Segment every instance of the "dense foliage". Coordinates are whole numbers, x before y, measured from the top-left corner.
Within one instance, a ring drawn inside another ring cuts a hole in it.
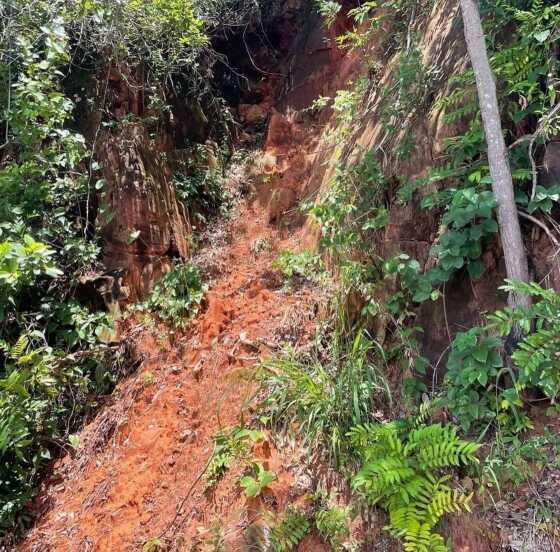
[[[465,510],[469,511],[469,503],[472,497],[448,486],[449,476],[444,473],[446,468],[479,462],[475,455],[480,445],[459,439],[454,428],[438,424],[429,426],[422,425],[409,427],[404,422],[392,422],[387,424],[363,425],[352,429],[348,435],[362,462],[362,466],[353,479],[353,487],[372,504],[380,503],[388,510],[390,528],[395,535],[403,538],[405,552],[419,552],[426,551],[441,552],[447,550],[443,537],[434,530],[444,513],[455,513]]]
[[[274,426],[289,432],[295,422],[301,441],[315,451],[325,451],[350,478],[356,491],[371,504],[379,503],[388,511],[390,532],[404,540],[405,550],[448,550],[445,541],[434,529],[442,515],[468,509],[470,497],[448,482],[450,472],[477,461],[474,455],[479,446],[458,437],[458,431],[486,438],[493,452],[480,470],[482,484],[500,487],[501,478],[520,471],[517,466],[543,454],[539,436],[525,441],[523,432],[533,427],[527,406],[534,400],[554,405],[559,392],[558,365],[558,295],[542,283],[507,282],[500,290],[532,297],[533,307],[514,310],[508,307],[482,317],[482,324],[449,335],[450,344],[433,366],[423,357],[417,316],[421,304],[442,299],[446,322],[445,286],[470,286],[469,281],[483,278],[487,265],[483,256],[489,248],[496,250],[498,228],[484,133],[472,69],[446,76],[438,66],[425,66],[425,52],[419,52],[417,19],[435,6],[428,0],[391,0],[363,3],[346,13],[356,25],[336,39],[341,47],[353,49],[364,61],[364,74],[331,98],[319,97],[312,109],[331,108],[335,122],[323,134],[324,145],[335,151],[330,186],[305,207],[317,224],[322,252],[336,280],[331,319],[316,344],[302,352],[289,351],[264,364],[265,409]],[[526,236],[534,223],[543,230],[557,254],[559,183],[541,185],[539,172],[548,142],[557,135],[560,123],[558,41],[560,10],[556,2],[543,0],[480,2],[492,69],[495,74],[519,211]],[[392,250],[387,259],[380,256],[393,208],[407,207],[427,210],[439,226],[424,265],[410,254]],[[400,166],[408,162],[418,146],[411,129],[438,113],[456,135],[446,139],[445,155],[420,178],[399,177]],[[458,427],[396,421],[379,424],[378,419],[393,419],[394,393],[400,393],[399,417],[403,410],[411,414],[420,398],[436,410]],[[316,7],[330,27],[345,9],[341,2],[317,0]],[[350,145],[364,140],[363,129],[374,117],[376,124],[375,142],[369,152]],[[371,59],[371,43],[378,44],[381,36],[387,67]],[[284,255],[286,260],[276,266],[286,272],[287,259],[299,260],[301,254]],[[400,367],[403,377],[397,390],[391,378]],[[439,379],[438,369],[446,365],[446,376]],[[354,462],[362,467],[356,474]]]
[[[3,505],[0,514],[0,527],[12,525],[16,513],[30,498],[37,474],[58,447],[63,446],[88,404],[88,396],[93,392],[103,392],[112,383],[117,366],[106,344],[111,340],[112,324],[106,314],[91,313],[72,299],[72,290],[81,275],[93,265],[99,253],[98,243],[88,235],[89,181],[85,162],[87,151],[83,137],[68,127],[74,106],[61,87],[62,70],[70,58],[69,38],[61,16],[48,18],[47,6],[41,3],[33,13],[21,5],[11,4],[11,21],[23,25],[3,29],[8,35],[7,48],[2,51],[2,71],[5,108],[3,124],[5,143],[0,165],[0,190],[3,200],[0,214],[1,244],[0,340],[4,365],[0,371],[0,408],[2,412],[2,436],[0,474],[0,493]]]
[[[105,186],[102,176],[102,160],[97,159],[96,141],[101,129],[118,134],[120,122],[129,121],[133,114],[125,114],[121,121],[111,110],[109,79],[112,71],[118,72],[131,88],[142,92],[146,102],[145,126],[155,132],[167,115],[169,95],[179,90],[197,107],[212,104],[224,121],[227,116],[212,87],[212,66],[220,56],[211,48],[211,36],[260,18],[261,6],[256,2],[179,0],[52,0],[6,0],[0,6],[0,260],[0,532],[14,524],[18,511],[27,503],[47,462],[64,447],[83,416],[95,403],[96,394],[108,392],[121,372],[114,342],[114,322],[107,312],[93,312],[75,296],[83,276],[102,270],[101,259],[103,244],[97,224]],[[197,269],[183,264],[167,275],[150,296],[145,306],[158,312],[160,319],[182,326],[196,313],[204,292]],[[190,217],[204,217],[220,209],[223,201],[216,167],[200,168],[207,162],[197,158],[200,147],[190,143],[196,163],[176,180],[178,197],[185,203]],[[89,143],[80,133],[86,111],[99,113]],[[104,212],[104,218],[109,221],[115,214]]]
[[[405,550],[446,550],[446,544],[436,528],[442,515],[468,509],[471,496],[458,489],[451,476],[476,461],[477,444],[458,438],[458,431],[497,439],[494,443],[522,458],[531,447],[518,436],[532,426],[527,407],[533,393],[553,405],[559,394],[560,301],[558,294],[538,284],[507,282],[503,290],[532,296],[533,307],[513,310],[505,308],[485,316],[480,324],[456,333],[434,367],[423,356],[416,319],[420,305],[443,297],[447,286],[484,277],[484,252],[496,247],[498,227],[484,132],[471,69],[450,77],[448,95],[436,97],[445,76],[438,67],[425,65],[414,21],[434,6],[431,0],[362,1],[347,13],[353,28],[336,39],[340,47],[352,49],[364,58],[364,74],[331,98],[319,97],[313,109],[331,108],[336,123],[324,133],[324,145],[337,151],[330,187],[304,206],[320,231],[321,254],[282,252],[273,265],[291,284],[300,279],[319,285],[327,265],[337,283],[322,332],[304,353],[289,349],[262,365],[262,420],[287,433],[295,427],[304,446],[328,459],[347,476],[358,498],[387,510],[391,533],[404,540]],[[15,525],[18,513],[33,495],[41,471],[56,452],[75,443],[71,436],[99,394],[110,390],[120,372],[113,341],[114,323],[106,312],[92,312],[74,296],[81,277],[98,267],[103,244],[95,224],[104,185],[94,147],[78,131],[78,107],[100,112],[96,135],[101,127],[117,132],[121,122],[108,108],[108,76],[114,69],[133,88],[145,91],[146,113],[141,121],[153,132],[170,114],[170,95],[189,97],[197,113],[210,104],[216,121],[228,118],[210,83],[213,64],[226,59],[212,49],[212,39],[262,20],[262,3],[236,0],[7,0],[0,5],[0,374],[0,531]],[[538,225],[557,248],[559,184],[541,185],[538,172],[548,142],[560,132],[558,36],[560,31],[560,8],[554,0],[480,1],[492,68],[495,74],[520,215],[527,226]],[[177,195],[195,224],[225,205],[218,171],[206,146],[189,144],[189,156],[173,177]],[[214,450],[204,477],[212,487],[237,460],[247,468],[239,483],[249,497],[259,496],[276,477],[251,457],[251,447],[264,433],[246,428],[231,428],[214,435]],[[159,282],[140,308],[152,311],[162,320],[180,328],[198,312],[205,290],[199,271],[190,264],[179,264]],[[439,227],[426,264],[398,250],[381,257],[382,232],[389,231],[393,205],[426,209]],[[409,129],[439,109],[444,123],[457,132],[446,141],[445,155],[421,178],[402,178],[398,169],[412,157],[417,146]],[[278,517],[270,528],[270,541],[277,550],[293,550],[309,531],[311,517],[295,510]],[[319,532],[337,549],[348,533],[346,509],[334,507],[316,512],[315,521]],[[380,132],[371,150],[345,151],[372,112],[379,121]],[[431,391],[433,404],[458,427],[411,420],[410,415]],[[368,45],[385,28],[392,30],[384,44],[389,70],[370,60]],[[344,8],[339,1],[318,0],[313,4],[332,27]],[[508,470],[505,455],[491,454],[482,471],[482,480]],[[439,362],[447,368],[442,386],[437,382]]]

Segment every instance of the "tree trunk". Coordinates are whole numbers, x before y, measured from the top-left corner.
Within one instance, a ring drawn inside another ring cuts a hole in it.
[[[471,62],[475,75],[483,124],[488,148],[488,155],[493,192],[497,202],[498,222],[505,261],[507,279],[529,282],[529,277],[527,257],[522,237],[514,194],[513,183],[506,145],[504,140],[494,78],[489,63],[483,30],[476,0],[460,0],[464,24],[464,31]],[[509,303],[511,307],[530,306],[531,302],[529,297],[510,294]]]

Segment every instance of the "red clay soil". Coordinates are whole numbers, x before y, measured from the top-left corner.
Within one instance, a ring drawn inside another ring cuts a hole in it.
[[[270,267],[279,250],[298,248],[298,233],[283,240],[276,228],[267,225],[259,207],[242,204],[222,231],[223,243],[205,252],[217,273],[207,294],[207,307],[186,333],[170,335],[157,325],[129,323],[124,332],[144,359],[138,372],[119,384],[111,401],[81,433],[78,450],[57,462],[52,476],[45,484],[34,506],[41,514],[36,525],[16,550],[25,551],[119,551],[141,550],[145,542],[162,535],[172,550],[206,550],[196,542],[207,540],[217,526],[226,537],[225,550],[244,550],[243,532],[256,510],[282,511],[286,504],[306,500],[305,493],[293,489],[299,462],[290,451],[276,451],[270,442],[261,443],[255,452],[279,477],[262,499],[248,501],[238,485],[239,469],[234,469],[209,493],[202,475],[213,448],[212,436],[221,428],[233,426],[251,417],[250,400],[255,388],[255,364],[286,338],[302,342],[314,331],[313,296],[309,289],[288,293],[282,289]],[[313,536],[301,550],[324,550]]]

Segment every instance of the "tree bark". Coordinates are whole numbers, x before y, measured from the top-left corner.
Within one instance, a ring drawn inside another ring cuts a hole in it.
[[[505,261],[507,279],[529,282],[528,260],[522,237],[514,194],[513,183],[506,145],[503,134],[495,82],[489,62],[479,11],[476,0],[460,0],[467,46],[476,81],[483,124],[487,142],[490,171],[492,178],[492,189],[497,202],[498,222]],[[521,296],[511,293],[508,301],[511,307],[530,306],[532,300],[527,296]]]

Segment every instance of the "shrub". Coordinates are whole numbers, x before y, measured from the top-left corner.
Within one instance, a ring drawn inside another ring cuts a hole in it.
[[[25,235],[21,242],[12,240],[0,242],[0,322],[4,319],[7,310],[17,310],[22,291],[26,288],[35,284],[40,277],[45,276],[53,278],[63,274],[55,266],[53,261],[54,251],[42,243],[35,241],[30,235]]]
[[[325,362],[317,351],[306,357],[299,355],[292,349],[286,349],[282,355],[263,363],[261,374],[262,385],[267,395],[261,406],[277,427],[287,429],[295,421],[299,426],[298,431],[305,445],[324,448],[335,462],[339,461],[346,448],[345,435],[353,425],[370,421],[378,400],[388,393],[388,387],[382,376],[383,358],[381,348],[363,331],[359,331],[353,341],[336,343],[337,339],[333,338]]]
[[[248,462],[250,458],[250,443],[262,440],[263,436],[262,431],[239,427],[232,428],[220,431],[214,436],[214,449],[213,454],[205,474],[205,478],[209,487],[215,485],[226,473],[234,460]]]
[[[535,283],[509,282],[501,288],[507,292],[529,295],[533,298],[533,304],[531,308],[514,310],[508,307],[501,311],[496,312],[488,317],[488,329],[497,331],[502,337],[506,338],[511,335],[514,328],[519,328],[526,334],[517,345],[511,356],[514,363],[518,370],[517,375],[517,383],[523,388],[530,386],[538,388],[549,398],[554,401],[560,394],[560,359],[558,353],[560,349],[560,295],[551,289],[545,289]]]
[[[63,446],[88,404],[87,396],[99,388],[94,378],[96,362],[94,357],[78,359],[44,345],[44,336],[38,332],[21,336],[13,346],[0,341],[0,346],[6,362],[0,372],[0,530],[10,527],[15,521],[17,512],[25,505],[34,493],[36,480],[45,464],[52,459],[53,445]],[[98,358],[99,363],[103,363],[104,358]]]
[[[251,467],[250,474],[242,477],[239,482],[241,487],[244,489],[246,496],[251,497],[255,497],[261,494],[262,491],[269,486],[269,484],[276,480],[278,476],[273,472],[267,471],[260,462],[252,462]]]
[[[447,482],[450,478],[449,469],[478,462],[475,454],[480,445],[459,439],[455,428],[439,424],[412,426],[406,422],[397,421],[383,424],[366,424],[353,428],[349,434],[351,442],[361,461],[361,469],[352,479],[353,488],[371,504],[381,504],[389,513],[389,528],[394,536],[403,538],[405,552],[443,551],[447,550],[444,540],[435,530],[440,518],[447,513],[455,513],[465,510],[469,511],[469,504],[472,497],[450,487]]]
[[[533,307],[513,309],[507,307],[487,316],[487,324],[457,334],[452,344],[447,366],[446,384],[447,390],[447,405],[466,432],[474,425],[483,422],[490,423],[494,419],[512,431],[519,432],[531,426],[530,421],[522,410],[524,405],[522,393],[529,387],[538,389],[548,398],[555,400],[560,392],[560,362],[557,355],[560,345],[560,296],[552,290],[546,290],[535,283],[508,282],[502,289],[508,292],[530,295],[534,298]],[[507,351],[513,333],[524,332],[524,336],[511,351]],[[505,362],[504,355],[511,353],[512,366]]]
[[[320,257],[308,251],[294,252],[286,251],[282,251],[273,262],[273,268],[280,271],[286,279],[291,281],[295,278],[298,277],[310,280],[317,280],[323,267]]]
[[[147,300],[136,308],[143,310],[153,311],[159,318],[175,327],[182,328],[197,314],[202,303],[206,289],[201,280],[200,271],[196,266],[189,264],[181,264],[176,266],[159,281],[155,286]]]
[[[190,216],[199,219],[202,223],[206,222],[208,216],[219,213],[228,206],[229,198],[222,185],[222,180],[220,176],[219,167],[213,167],[214,161],[210,161],[208,146],[195,146],[193,150],[193,157],[181,165],[180,170],[174,177],[174,184],[177,196],[181,200]]]
[[[326,509],[322,509],[315,514],[315,520],[317,529],[321,535],[332,547],[335,551],[341,549],[342,541],[349,536],[349,509],[337,506]]]

